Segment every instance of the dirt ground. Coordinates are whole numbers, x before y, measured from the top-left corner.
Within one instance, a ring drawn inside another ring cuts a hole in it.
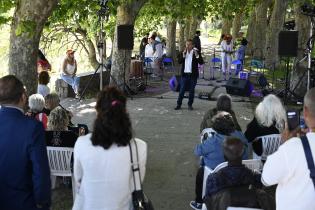
[[[148,156],[144,186],[144,190],[153,203],[156,210],[190,210],[189,202],[194,199],[195,177],[198,166],[198,162],[199,158],[194,156],[193,151],[195,145],[200,142],[199,133],[199,129],[200,123],[205,112],[209,109],[215,107],[215,97],[225,92],[225,87],[221,86],[225,83],[217,83],[202,79],[199,79],[196,88],[196,94],[193,111],[187,110],[187,98],[183,100],[182,110],[175,111],[176,102],[178,93],[169,90],[167,82],[161,82],[151,81],[148,83],[154,86],[148,88],[146,93],[139,94],[128,100],[128,107],[134,130],[135,136],[142,139],[148,143]],[[73,112],[75,116],[73,120],[76,123],[81,122],[86,123],[91,129],[95,118],[95,99],[86,100],[81,102],[70,98],[62,100],[62,104],[67,108]],[[237,97],[233,97],[233,108],[239,120],[239,123],[244,130],[247,124],[253,117],[252,105],[249,98]],[[62,186],[53,191],[53,209],[71,209],[72,201],[71,189]],[[205,92],[203,91],[212,92],[212,100],[202,100],[197,97],[199,92]]]

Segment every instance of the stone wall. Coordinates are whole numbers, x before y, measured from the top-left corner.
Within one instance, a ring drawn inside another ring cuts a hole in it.
[[[95,74],[94,78],[93,76],[94,72],[88,72],[86,73],[82,73],[77,75],[80,79],[80,88],[79,92],[81,95],[86,87],[86,92],[84,93],[84,97],[88,97],[88,98],[96,96],[100,88],[99,73]],[[72,97],[76,96],[71,86],[69,85],[61,79],[60,78],[55,81],[55,90],[58,95],[61,98]],[[103,87],[107,86],[109,83],[110,78],[109,73],[108,71],[104,71],[103,74]],[[85,86],[89,83],[88,87]],[[92,79],[90,83],[89,82],[92,77]]]

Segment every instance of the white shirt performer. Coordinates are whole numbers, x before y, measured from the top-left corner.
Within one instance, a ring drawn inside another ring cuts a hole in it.
[[[312,180],[310,177],[310,171],[308,167],[301,139],[296,137],[290,138],[288,137],[296,135],[297,131],[289,132],[287,129],[283,134],[283,140],[288,140],[279,147],[278,151],[268,157],[263,169],[262,176],[262,181],[264,185],[268,186],[277,184],[276,195],[276,210],[310,210],[315,209],[315,188]],[[308,130],[307,136],[313,158],[315,157],[315,88],[311,88],[304,97],[304,117]]]
[[[225,35],[224,39],[221,43],[221,47],[222,53],[221,51],[222,67],[222,72],[226,74],[229,74],[231,71],[232,55],[233,51],[233,47],[232,36],[228,34],[226,35]]]

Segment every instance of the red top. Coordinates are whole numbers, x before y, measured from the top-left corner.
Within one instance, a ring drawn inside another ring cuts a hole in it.
[[[49,62],[44,60],[38,60],[37,62],[37,66],[41,66],[43,70],[47,70],[45,71],[50,70],[51,70],[51,66]]]

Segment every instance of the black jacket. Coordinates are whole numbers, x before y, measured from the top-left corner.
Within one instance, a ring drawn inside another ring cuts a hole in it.
[[[193,43],[194,47],[196,47],[199,51],[200,54],[201,52],[201,43],[200,39],[198,35],[195,35],[193,39]]]
[[[191,76],[194,78],[198,78],[199,76],[198,64],[202,64],[202,58],[200,54],[199,57],[200,58],[196,58],[195,54],[193,54],[192,65],[192,72]],[[182,77],[183,76],[187,73],[184,73],[185,65],[185,57],[184,59],[183,54],[182,52],[179,56],[179,63],[182,64],[181,73]]]

